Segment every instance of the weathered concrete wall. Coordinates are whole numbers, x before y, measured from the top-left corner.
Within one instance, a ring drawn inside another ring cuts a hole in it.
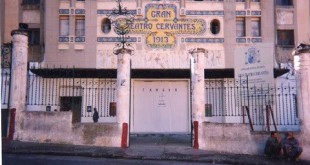
[[[299,140],[300,144],[301,145],[303,149],[303,154],[302,152],[301,159],[303,159],[310,160],[310,141],[309,136],[310,138],[310,132],[308,131],[304,131],[305,128],[303,126],[302,130],[304,130],[299,134],[297,136]]]
[[[3,29],[4,35],[3,33],[4,38],[2,39],[3,41],[3,43],[11,42],[12,38],[11,37],[11,31],[14,29],[18,29],[19,20],[20,12],[19,0],[4,0],[3,3],[3,9],[4,9],[1,14],[3,14]]]
[[[203,127],[205,143],[200,145],[202,149],[212,150],[222,152],[228,152],[238,154],[262,154],[263,148],[266,140],[269,135],[254,135],[250,133],[250,127],[246,124],[226,124],[208,123],[204,122],[202,127]]]
[[[204,142],[200,142],[200,149],[210,150],[214,151],[231,153],[238,154],[263,155],[264,151],[265,143],[270,134],[269,132],[251,132],[249,125],[245,124],[230,124],[210,123],[204,122],[202,126],[203,132],[203,136]],[[310,140],[308,140],[310,135],[309,133],[302,132],[300,133],[294,133],[296,138],[299,140],[300,144],[303,148],[303,152],[300,159],[310,160]],[[284,138],[284,133],[280,132],[281,137]]]
[[[20,130],[16,132],[16,136],[15,140],[36,142],[41,143],[60,143],[64,144],[85,145],[105,146],[118,147],[120,146],[120,136],[121,132],[117,124],[111,123],[106,124],[98,123],[81,124],[81,123],[76,124],[72,124],[72,112],[25,112],[25,111],[21,113],[23,117],[19,123],[20,125]]]

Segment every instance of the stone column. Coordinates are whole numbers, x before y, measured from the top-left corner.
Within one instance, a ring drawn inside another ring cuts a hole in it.
[[[128,147],[129,133],[128,129],[130,104],[130,59],[131,51],[130,49],[122,48],[117,51],[116,54],[118,58],[117,67],[117,118],[117,122],[120,124],[122,132],[121,145],[122,148]]]
[[[11,64],[12,64],[11,80],[10,93],[11,91],[10,98],[10,109],[16,109],[15,130],[14,138],[15,140],[20,131],[20,127],[22,120],[22,114],[21,112],[26,110],[26,97],[27,77],[27,73],[28,51],[28,35],[27,31],[23,30],[14,30],[11,34],[13,38],[12,39],[13,44]]]
[[[302,158],[310,158],[310,139],[309,141],[310,133],[310,53],[301,53],[301,54],[294,56],[294,66],[297,73],[296,75],[297,79],[297,99],[298,115],[300,119],[301,123],[300,127],[301,131],[301,146],[302,144],[304,150],[302,154]]]
[[[193,146],[195,149],[199,149],[199,143],[203,140],[202,137],[202,122],[204,117],[205,101],[205,93],[204,72],[204,57],[206,50],[201,48],[198,48],[191,52],[192,60],[191,64],[191,72],[192,92],[192,114],[193,118],[194,134],[194,146]]]

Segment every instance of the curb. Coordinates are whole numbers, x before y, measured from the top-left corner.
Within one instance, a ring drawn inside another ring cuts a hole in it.
[[[120,159],[152,160],[180,161],[185,162],[210,163],[217,164],[217,163],[224,164],[234,164],[257,165],[269,165],[288,164],[292,164],[305,165],[310,164],[309,161],[302,160],[298,162],[289,162],[282,160],[275,160],[266,158],[265,156],[255,155],[230,154],[213,152],[207,153],[200,153],[196,154],[190,153],[181,153],[177,151],[161,151],[154,155],[143,155],[145,152],[138,152],[134,153],[134,149],[128,149],[108,147],[81,146],[63,144],[37,143],[22,142],[14,141],[10,141],[7,149],[3,149],[3,154],[20,154],[43,155],[66,156],[73,156],[90,157],[97,158]],[[146,152],[150,152],[150,150],[146,151]]]

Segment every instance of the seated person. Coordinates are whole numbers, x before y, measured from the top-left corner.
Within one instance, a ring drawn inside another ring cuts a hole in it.
[[[288,132],[286,135],[286,137],[282,142],[283,149],[284,153],[284,157],[285,157],[290,160],[298,160],[298,159],[302,152],[302,147],[299,146],[299,142],[298,141],[294,136],[292,132]]]
[[[281,156],[281,142],[280,144],[281,139],[278,134],[277,132],[271,132],[271,134],[269,138],[267,139],[265,147],[264,152],[267,156],[272,158],[276,158],[280,156]]]

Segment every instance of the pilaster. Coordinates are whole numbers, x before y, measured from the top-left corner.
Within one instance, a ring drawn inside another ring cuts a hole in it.
[[[27,73],[28,51],[28,34],[26,30],[14,30],[11,34],[13,38],[12,40],[13,44],[12,53],[12,65],[11,80],[10,93],[11,91],[10,98],[10,108],[12,109],[16,109],[15,130],[14,138],[15,140],[18,135],[19,130],[20,132],[20,128],[22,120],[21,112],[26,110],[26,97],[27,77]]]
[[[300,120],[300,136],[301,144],[303,147],[303,152],[301,156],[302,160],[304,158],[309,159],[310,157],[310,142],[309,138],[310,134],[310,84],[310,50],[308,45],[308,48],[303,49],[296,51],[293,52],[294,56],[294,66],[296,71],[297,85],[297,100],[298,116]],[[298,46],[297,48],[300,47],[304,47],[302,46]]]
[[[121,147],[126,148],[124,147],[128,147],[129,134],[128,129],[129,118],[130,102],[130,60],[131,50],[123,48],[119,49],[116,53],[117,57],[117,121],[121,127],[122,132],[122,136]]]
[[[206,50],[202,48],[198,48],[190,52],[192,57],[190,58],[194,61],[192,61],[191,73],[192,91],[192,111],[194,130],[194,146],[192,146],[196,149],[199,149],[199,142],[203,141],[202,136],[202,123],[204,116],[205,99],[204,76],[204,56],[206,52]]]

